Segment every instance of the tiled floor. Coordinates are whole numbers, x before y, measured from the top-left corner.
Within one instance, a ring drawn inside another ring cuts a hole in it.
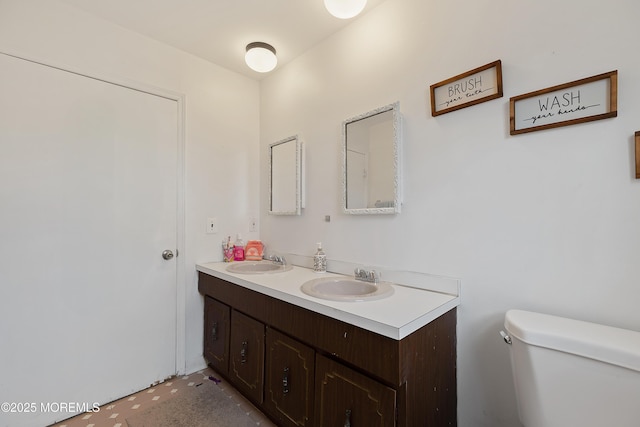
[[[52,427],[127,427],[126,418],[144,410],[158,403],[176,396],[189,387],[195,387],[206,381],[211,381],[208,377],[221,378],[212,370],[208,368],[189,375],[180,376],[108,404],[102,405],[98,412],[81,414],[51,426]],[[275,425],[242,396],[230,384],[223,380],[218,384],[229,397],[236,400],[238,405],[242,408],[248,417],[255,421],[257,427],[275,427]]]

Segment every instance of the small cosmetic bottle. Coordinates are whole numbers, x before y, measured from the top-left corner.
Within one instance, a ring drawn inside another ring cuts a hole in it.
[[[317,250],[313,257],[313,271],[316,273],[322,273],[326,272],[326,266],[327,264],[326,255],[322,248],[322,244],[317,242]]]

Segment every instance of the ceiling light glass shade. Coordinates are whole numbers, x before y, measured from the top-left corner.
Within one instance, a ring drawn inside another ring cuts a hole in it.
[[[364,8],[366,6],[367,0],[324,0],[324,4],[329,13],[334,16],[341,19],[348,19],[353,17],[359,14]]]
[[[246,48],[245,61],[248,66],[255,71],[263,73],[269,72],[275,68],[277,64],[276,50],[269,44],[261,42],[254,42],[247,45]]]

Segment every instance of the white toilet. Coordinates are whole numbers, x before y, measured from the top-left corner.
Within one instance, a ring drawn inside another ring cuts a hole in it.
[[[506,342],[510,344],[511,359],[519,417],[525,427],[640,427],[640,332],[520,310],[509,310],[505,317],[505,325],[508,335],[502,333]]]

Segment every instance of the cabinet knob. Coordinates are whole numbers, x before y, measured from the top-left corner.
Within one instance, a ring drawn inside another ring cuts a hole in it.
[[[283,387],[283,394],[285,395],[289,393],[289,377],[288,379],[289,373],[289,368],[284,366],[283,373],[282,383]]]
[[[248,344],[247,340],[242,342],[242,347],[240,353],[240,357],[242,365],[243,364],[247,362]]]
[[[217,341],[218,339],[218,324],[217,322],[213,322],[212,327],[212,339],[213,341]]]
[[[344,427],[351,427],[351,419],[350,421],[351,415],[351,410],[349,409],[347,409],[345,413],[345,420]]]

